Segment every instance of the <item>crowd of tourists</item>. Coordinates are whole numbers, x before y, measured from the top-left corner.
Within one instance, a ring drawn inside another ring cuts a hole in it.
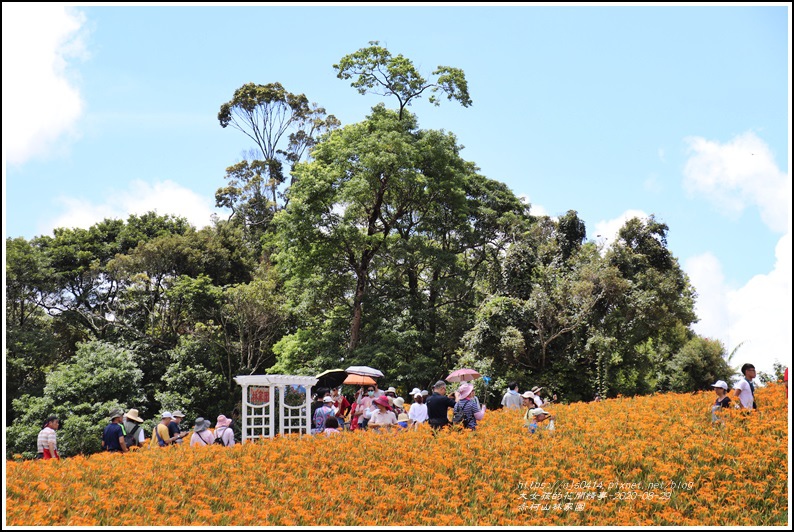
[[[415,387],[410,393],[411,403],[398,396],[395,387],[380,390],[377,384],[362,386],[350,400],[341,393],[340,386],[319,390],[312,404],[311,421],[311,434],[332,436],[346,430],[409,430],[426,423],[436,431],[452,425],[459,425],[470,430],[476,430],[478,421],[483,419],[486,409],[479,401],[470,382],[463,382],[454,393],[447,393],[447,382],[439,381],[433,386],[432,393]],[[229,447],[235,444],[233,420],[222,414],[217,417],[214,429],[210,420],[197,417],[191,431],[182,429],[184,414],[179,410],[163,412],[149,439],[148,446],[155,447],[185,444],[185,440],[190,434],[189,445],[203,446],[216,444]],[[542,429],[554,431],[555,416],[544,409],[558,400],[555,393],[548,399],[543,399],[543,388],[537,386],[520,394],[517,382],[510,382],[500,404],[505,409],[524,409],[524,427],[533,434]],[[136,408],[124,413],[119,409],[111,412],[107,426],[103,429],[102,446],[103,451],[123,453],[147,445],[141,418]],[[751,410],[758,408],[754,397],[756,372],[753,364],[744,364],[741,369],[743,376],[734,386],[736,408]],[[56,430],[61,426],[58,416],[49,416],[37,437],[37,459],[59,459]],[[730,407],[731,402],[726,381],[719,380],[711,386],[715,391],[716,399],[711,408],[712,421],[721,422],[719,410]],[[784,379],[788,386],[787,367]]]

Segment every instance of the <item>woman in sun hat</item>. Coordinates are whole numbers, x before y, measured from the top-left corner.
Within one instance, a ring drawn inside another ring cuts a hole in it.
[[[392,404],[393,410],[396,416],[398,416],[403,413],[405,413],[404,405],[405,401],[402,397],[397,397],[392,400]]]
[[[392,409],[386,396],[380,396],[373,403],[378,409],[378,411],[373,413],[368,424],[368,428],[385,427],[397,424],[397,418]]]
[[[204,446],[212,444],[216,438],[209,429],[211,424],[209,420],[206,420],[202,417],[196,418],[193,433],[190,442],[191,446],[195,445]]]
[[[728,395],[728,386],[726,382],[718,379],[711,387],[715,390],[716,395],[716,399],[711,409],[712,417],[711,415],[712,422],[721,421],[717,415],[717,412],[722,408],[729,408],[730,403],[731,401]]]
[[[473,385],[468,382],[464,382],[459,388],[456,394],[458,399],[453,410],[453,420],[460,420],[464,427],[472,430],[476,430],[477,422],[477,417],[480,411],[478,403],[473,400],[471,396],[473,391]]]
[[[217,417],[215,431],[215,438],[221,438],[221,440],[225,446],[230,447],[235,444],[235,438],[233,429],[231,428],[232,420],[222,414]]]
[[[144,431],[140,424],[144,422],[140,417],[137,409],[130,409],[123,417],[123,424],[125,431],[125,439],[128,448],[136,447],[140,447],[144,444],[145,436]]]

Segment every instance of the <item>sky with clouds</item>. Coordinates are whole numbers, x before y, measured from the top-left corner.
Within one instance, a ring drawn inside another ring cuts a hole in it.
[[[348,124],[360,121],[382,97],[359,94],[331,68],[339,59],[374,40],[411,59],[426,76],[439,64],[463,68],[474,104],[466,109],[446,100],[437,108],[422,100],[411,106],[422,128],[444,129],[457,135],[464,157],[529,201],[534,213],[558,216],[573,208],[586,223],[588,238],[608,245],[627,218],[652,215],[669,226],[668,245],[697,290],[698,333],[721,340],[729,352],[738,347],[732,364],[753,362],[759,370],[771,372],[773,361],[791,365],[791,13],[789,4],[701,6],[562,6],[558,5],[356,6],[267,5],[251,6],[88,6],[3,3],[3,232],[6,239],[51,234],[54,227],[87,227],[105,218],[121,218],[153,210],[185,217],[198,228],[210,223],[212,214],[229,215],[214,206],[214,191],[224,185],[225,170],[253,146],[246,136],[217,122],[218,109],[242,84],[281,82],[290,92],[303,93]]]

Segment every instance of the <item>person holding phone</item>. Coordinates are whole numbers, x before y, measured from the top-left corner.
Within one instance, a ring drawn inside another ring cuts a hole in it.
[[[171,414],[172,420],[168,425],[169,436],[173,441],[173,443],[178,444],[183,442],[183,438],[189,433],[181,430],[180,424],[184,418],[184,414],[180,410],[176,410]]]

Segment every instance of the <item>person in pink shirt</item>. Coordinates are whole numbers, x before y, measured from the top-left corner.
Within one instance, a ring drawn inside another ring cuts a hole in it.
[[[216,439],[220,438],[224,446],[230,447],[235,444],[234,433],[231,427],[231,420],[222,414],[217,417],[215,432],[215,437]]]

